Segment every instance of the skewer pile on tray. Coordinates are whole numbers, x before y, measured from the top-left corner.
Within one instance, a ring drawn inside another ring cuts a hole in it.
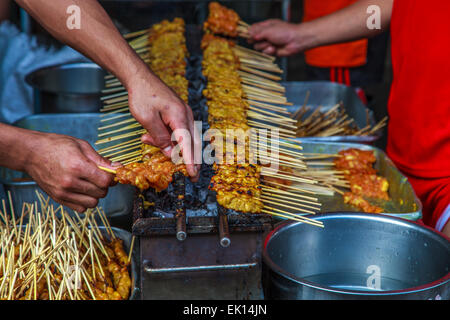
[[[16,218],[9,194],[11,212],[7,213],[4,199],[2,212],[0,209],[0,300],[118,300],[129,299],[132,283],[129,271],[131,259],[132,245],[129,255],[124,250],[122,241],[114,234],[103,211],[99,207],[94,211],[87,211],[83,219],[76,213],[76,218],[71,217],[61,206],[54,210],[53,205],[49,205],[49,200],[38,194],[40,204],[23,203],[21,214]],[[98,225],[94,216],[98,216],[103,223],[104,233]]]
[[[107,89],[103,92],[108,94],[102,98],[104,102],[102,125],[98,128],[99,132],[99,139],[96,145],[108,145],[98,151],[101,155],[115,162],[120,162],[125,165],[112,172],[116,174],[115,180],[124,184],[132,184],[143,190],[151,187],[160,190],[166,189],[172,180],[174,172],[180,172],[187,176],[185,165],[173,164],[170,158],[166,157],[158,148],[141,143],[140,136],[147,131],[134,119],[129,111],[127,92],[118,79],[108,75],[106,83]],[[167,85],[173,89],[184,102],[188,103],[188,82],[185,76],[186,70],[186,59],[188,52],[186,46],[184,21],[178,17],[171,22],[166,20],[154,25],[150,29],[127,35],[127,38],[137,37],[130,41],[130,45],[141,57],[155,74]]]
[[[306,105],[309,92],[307,93],[304,105],[295,112],[292,117],[293,119],[297,120],[297,124],[296,137],[319,137],[342,136],[368,136],[373,135],[386,126],[387,117],[384,118],[376,124],[372,126],[367,118],[367,125],[363,128],[359,129],[355,123],[354,119],[349,116],[341,103],[337,104],[327,111],[323,112],[320,106],[307,116],[307,113],[311,110]]]

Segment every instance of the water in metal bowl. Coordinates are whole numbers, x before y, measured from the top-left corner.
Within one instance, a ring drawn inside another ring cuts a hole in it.
[[[104,89],[104,81],[105,71],[97,65],[93,63],[72,63],[53,66],[39,69],[27,75],[26,82],[34,88],[34,99],[35,113],[71,113],[98,112],[103,104],[100,99],[102,89]]]
[[[263,253],[264,269],[264,285],[265,297],[271,299],[450,299],[450,240],[434,230],[406,220],[379,215],[355,213],[318,214],[315,219],[322,221],[325,227],[320,228],[300,223],[285,222],[281,224],[268,236]]]

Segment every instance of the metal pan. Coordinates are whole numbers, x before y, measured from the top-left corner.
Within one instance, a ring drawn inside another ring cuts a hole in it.
[[[35,71],[26,76],[25,80],[34,90],[34,104],[36,113],[71,113],[98,112],[103,104],[100,99],[102,90],[104,87],[104,77],[107,73],[95,63],[71,63],[42,68]]]
[[[310,111],[305,115],[307,116],[320,106],[324,112],[325,112],[338,103],[342,102],[345,109],[348,115],[355,120],[355,122],[360,129],[367,125],[367,115],[369,115],[369,123],[374,126],[375,120],[372,111],[367,108],[355,92],[354,88],[332,82],[324,81],[298,82],[290,81],[281,83],[286,89],[286,94],[287,100],[293,104],[293,106],[287,106],[288,110],[293,113],[297,111],[304,103],[308,90],[310,93],[306,106],[310,107]],[[320,137],[303,137],[301,141],[336,142],[346,142],[372,144],[381,137],[379,134],[370,136],[342,136]]]
[[[322,221],[325,228],[319,228],[300,223],[284,222],[277,226],[272,234],[267,237],[263,254],[265,299],[330,299],[334,300],[349,299],[450,299],[450,239],[432,229],[411,221],[380,215],[371,215],[356,213],[319,214],[310,218]]]

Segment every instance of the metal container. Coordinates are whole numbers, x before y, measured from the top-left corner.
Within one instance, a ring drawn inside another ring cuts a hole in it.
[[[286,89],[286,97],[289,102],[293,103],[293,106],[287,106],[288,110],[292,113],[296,112],[304,103],[308,90],[310,94],[306,104],[311,110],[305,115],[307,116],[320,106],[325,113],[328,110],[338,103],[342,102],[347,114],[354,119],[356,124],[360,128],[367,126],[367,119],[371,125],[375,124],[373,112],[367,108],[355,92],[354,88],[340,84],[326,81],[319,81],[301,82],[290,81],[281,83]],[[336,142],[351,142],[373,144],[376,140],[380,138],[379,134],[371,136],[342,136],[320,137],[304,137],[300,139],[303,141],[316,141],[323,142],[327,141]]]
[[[99,114],[89,113],[84,114],[44,114],[34,115],[25,118],[15,123],[15,126],[22,128],[44,132],[48,132],[68,135],[85,140],[93,146],[97,138],[97,128],[100,120]],[[127,225],[127,220],[131,220],[129,213],[131,213],[133,204],[134,188],[128,185],[119,184],[110,188],[107,196],[99,201],[99,205],[104,209],[113,224],[121,226]],[[38,201],[36,191],[43,192],[36,183],[29,178],[25,173],[12,170],[0,167],[0,181],[4,186],[5,192],[10,191],[16,210],[21,210],[23,202],[31,202]]]
[[[314,227],[306,224],[285,222],[277,226],[267,238],[263,252],[264,272],[264,290],[266,299],[438,299],[450,299],[450,239],[430,228],[405,220],[381,215],[352,213],[319,214],[311,218],[322,221],[325,228]]]
[[[422,216],[422,205],[414,190],[408,180],[396,167],[386,154],[380,149],[366,144],[327,142],[317,142],[301,139],[304,153],[312,153],[335,154],[342,150],[350,148],[357,148],[363,150],[372,150],[377,160],[374,166],[380,176],[385,177],[389,183],[389,194],[390,200],[371,200],[374,204],[383,208],[385,214],[410,220],[419,220]],[[349,204],[345,204],[341,195],[336,194],[332,196],[324,195],[317,195],[318,200],[321,204],[321,213],[331,212],[356,211],[357,209]],[[320,168],[320,166],[314,166],[314,168]]]
[[[104,87],[104,77],[107,73],[95,63],[70,63],[43,68],[35,71],[26,76],[26,81],[34,90],[34,99],[35,113],[73,113],[98,112],[103,104],[100,99],[102,90]]]

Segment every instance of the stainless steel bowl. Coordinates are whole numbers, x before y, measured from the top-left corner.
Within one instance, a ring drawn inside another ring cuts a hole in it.
[[[450,240],[438,232],[410,221],[381,215],[354,213],[317,214],[314,219],[322,221],[325,227],[321,228],[299,223],[285,222],[277,226],[267,238],[263,252],[264,270],[263,284],[266,298],[273,299],[450,299]]]
[[[26,76],[26,82],[34,88],[34,99],[35,113],[71,113],[98,112],[102,105],[101,98],[101,91],[104,87],[104,77],[106,72],[97,65],[93,63],[72,63],[53,66],[39,69]]]

